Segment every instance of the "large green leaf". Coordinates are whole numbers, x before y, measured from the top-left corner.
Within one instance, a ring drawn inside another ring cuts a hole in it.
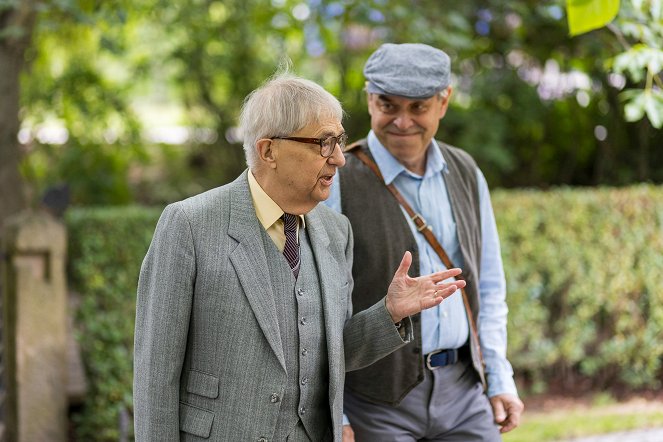
[[[605,26],[613,20],[617,14],[620,4],[619,0],[566,0],[567,8],[567,15],[570,34],[574,36]]]

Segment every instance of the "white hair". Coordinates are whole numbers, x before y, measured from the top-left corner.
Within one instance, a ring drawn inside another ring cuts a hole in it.
[[[244,101],[239,120],[239,125],[243,140],[243,144],[247,165],[253,171],[259,162],[259,154],[256,148],[257,140],[281,136],[288,136],[300,130],[308,125],[329,117],[335,118],[341,121],[343,117],[343,111],[340,103],[335,97],[320,86],[312,81],[301,78],[285,72],[274,77],[248,95]]]

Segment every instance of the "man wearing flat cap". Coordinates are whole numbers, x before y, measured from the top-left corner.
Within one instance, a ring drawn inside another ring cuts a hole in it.
[[[387,357],[346,377],[344,441],[373,441],[500,441],[501,434],[517,427],[524,406],[517,394],[511,365],[506,358],[506,340],[507,306],[505,300],[506,287],[498,236],[486,181],[473,159],[465,152],[433,138],[447,110],[452,89],[450,85],[450,59],[444,51],[422,44],[384,44],[370,56],[364,68],[371,127],[368,137],[346,148],[346,166],[332,187],[328,205],[349,217],[355,235],[353,304],[355,313],[370,307],[384,292],[389,280],[386,270],[395,267],[405,250],[415,251],[411,273],[416,275],[458,266],[463,268],[463,278],[467,284],[439,305],[414,317],[415,340]]]

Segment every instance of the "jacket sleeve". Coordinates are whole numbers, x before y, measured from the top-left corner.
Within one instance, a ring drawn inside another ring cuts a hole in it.
[[[195,252],[191,227],[182,209],[176,204],[166,207],[158,222],[154,236],[141,268],[137,294],[134,357],[134,405],[135,439],[139,442],[150,441],[179,440],[179,383],[185,353],[195,276]]]

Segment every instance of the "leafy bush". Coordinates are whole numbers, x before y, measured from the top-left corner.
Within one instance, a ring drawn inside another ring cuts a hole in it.
[[[543,390],[550,381],[561,381],[565,387],[573,388],[581,380],[593,387],[606,387],[618,384],[633,387],[659,387],[660,381],[663,342],[660,338],[663,323],[663,188],[643,185],[622,189],[560,189],[553,191],[494,191],[493,202],[500,233],[508,285],[509,325],[509,355],[516,371],[530,379],[535,390]]]
[[[551,381],[589,382],[597,388],[617,383],[630,386],[657,388],[661,377],[663,309],[663,188],[643,185],[624,189],[559,189],[551,191],[495,191],[493,197],[508,284],[509,324],[509,356],[519,378],[527,380],[527,387],[543,391]],[[118,439],[120,410],[132,411],[132,359],[136,285],[140,265],[149,244],[161,209],[129,208],[72,209],[67,217],[70,239],[70,278],[74,288],[82,294],[82,303],[77,316],[79,336],[90,383],[90,389],[84,408],[75,418],[77,436],[84,441],[113,441]]]
[[[136,287],[140,265],[149,245],[160,211],[152,208],[126,207],[112,208],[75,209],[67,213],[66,221],[69,233],[69,271],[72,288],[81,294],[81,302],[77,315],[77,336],[80,342],[89,383],[89,390],[81,411],[73,416],[78,440],[91,441],[118,441],[120,433],[120,416],[123,411],[131,417],[132,405],[132,369]]]

